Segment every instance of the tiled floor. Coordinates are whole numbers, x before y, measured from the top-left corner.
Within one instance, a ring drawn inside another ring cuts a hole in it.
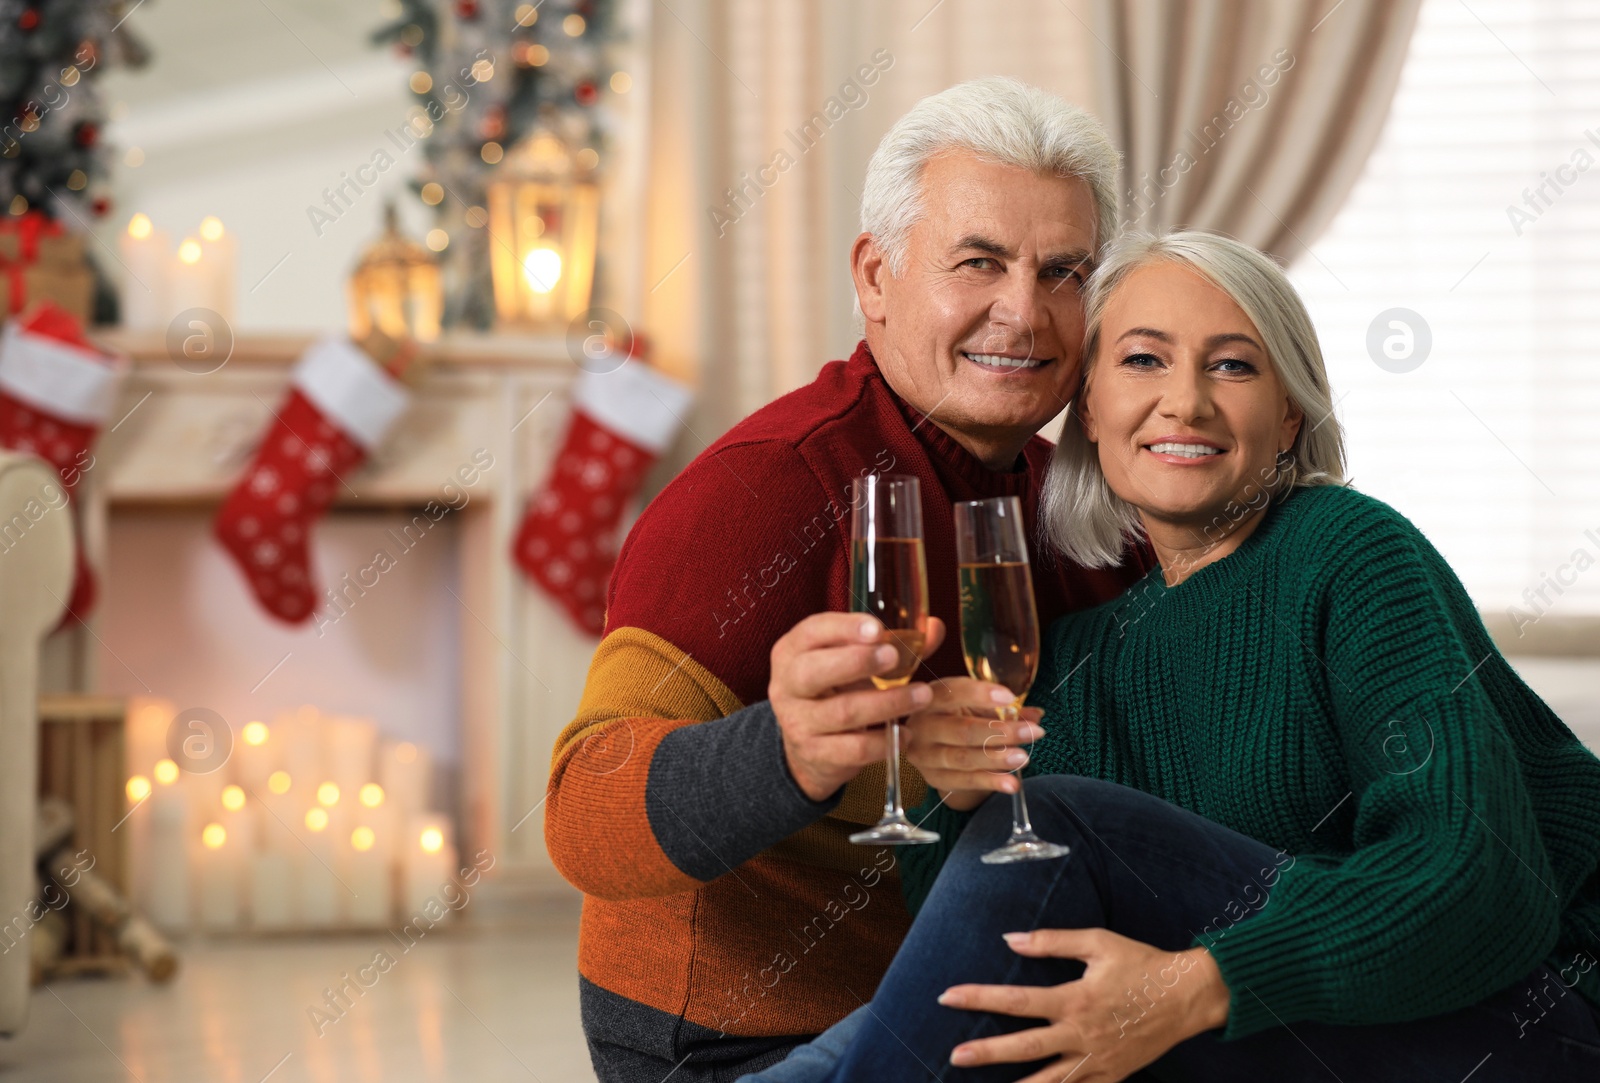
[[[59,982],[35,993],[31,1021],[20,1037],[0,1041],[0,1079],[7,1083],[302,1083],[531,1080],[535,1083],[588,1083],[594,1079],[579,1028],[575,972],[577,903],[570,895],[508,893],[475,901],[472,922],[448,934],[424,939],[407,953],[389,937],[211,941],[186,944],[180,976],[169,986],[155,987],[140,979]],[[1591,747],[1600,752],[1600,662],[1514,658],[1525,678]],[[389,952],[394,965],[319,1036],[308,1010],[324,1006],[324,990],[372,963],[379,950]]]

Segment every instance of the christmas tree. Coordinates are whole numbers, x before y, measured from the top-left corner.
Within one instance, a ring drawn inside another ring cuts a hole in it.
[[[604,106],[604,91],[627,92],[629,77],[615,69],[610,49],[617,41],[611,0],[448,0],[397,0],[398,13],[373,36],[419,63],[408,83],[419,104],[408,129],[423,142],[425,165],[412,186],[421,200],[435,209],[436,226],[428,235],[428,246],[440,253],[445,285],[444,324],[488,329],[494,317],[490,264],[486,188],[498,164],[518,141],[539,128],[556,133],[586,166],[595,167],[605,162],[605,138],[616,122]]]
[[[110,65],[143,66],[149,53],[124,21],[135,5],[122,0],[0,0],[0,169],[0,211],[13,222],[43,218],[74,232],[83,231],[110,211],[108,149],[101,138],[106,114],[96,88],[97,76]],[[115,294],[96,266],[96,320],[107,323],[115,319]]]

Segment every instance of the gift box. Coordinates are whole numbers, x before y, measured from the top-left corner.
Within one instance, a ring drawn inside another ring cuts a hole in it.
[[[12,316],[34,302],[48,301],[60,306],[84,324],[90,322],[94,293],[94,278],[85,258],[85,241],[83,235],[67,233],[61,224],[35,210],[20,216],[0,218],[0,316]]]

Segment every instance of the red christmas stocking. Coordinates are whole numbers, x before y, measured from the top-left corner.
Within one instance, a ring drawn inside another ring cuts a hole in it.
[[[84,473],[95,465],[90,447],[112,407],[125,365],[118,358],[107,356],[88,343],[76,318],[51,302],[43,302],[6,325],[0,345],[0,446],[37,455],[57,469],[67,500]],[[73,586],[61,623],[86,618],[96,598],[96,580],[79,542]],[[50,494],[40,494],[45,503],[50,503]]]
[[[645,473],[674,438],[690,398],[688,390],[640,361],[629,360],[612,372],[585,371],[574,386],[573,415],[544,489],[531,499],[513,545],[513,559],[562,606],[582,630],[597,636],[603,633],[605,599],[618,544],[617,530],[628,501],[637,494]]]
[[[270,614],[290,624],[306,621],[315,608],[318,591],[309,566],[309,532],[331,503],[349,472],[359,467],[407,406],[410,394],[381,366],[348,340],[330,338],[311,346],[293,372],[288,396],[278,407],[251,464],[222,507],[215,523],[215,534],[239,564],[257,598]]]

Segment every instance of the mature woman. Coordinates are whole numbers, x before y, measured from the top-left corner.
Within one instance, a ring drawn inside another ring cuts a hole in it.
[[[1009,800],[983,798],[1017,784],[994,769],[1015,729],[999,734],[954,709],[988,702],[989,685],[952,681],[941,705],[913,722],[910,754],[938,793],[917,813],[943,842],[898,852],[915,925],[870,1004],[757,1079],[895,1080],[928,1078],[1063,1080],[1171,1079],[1592,1080],[1600,1077],[1600,765],[1496,651],[1458,579],[1419,531],[1393,509],[1344,486],[1342,442],[1314,329],[1282,271],[1260,253],[1220,236],[1190,232],[1122,240],[1089,284],[1085,381],[1058,448],[1045,506],[1054,547],[1087,565],[1113,563],[1134,536],[1148,536],[1161,565],[1119,600],[1063,619],[1050,629],[1031,698],[1048,731],[1034,747],[1026,787],[1038,833],[1073,848],[1067,859],[993,866],[978,861],[1010,831]]]

